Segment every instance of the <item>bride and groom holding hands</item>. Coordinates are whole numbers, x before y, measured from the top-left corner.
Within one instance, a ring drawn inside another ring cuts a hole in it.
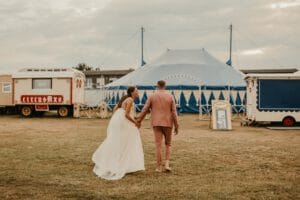
[[[173,127],[175,127],[175,134],[178,134],[179,125],[175,102],[173,96],[166,91],[166,82],[162,80],[157,82],[157,89],[148,99],[137,120],[135,120],[132,110],[134,99],[139,96],[137,88],[133,86],[128,87],[127,94],[121,98],[119,102],[114,109],[114,113],[107,127],[107,137],[94,153],[92,159],[95,164],[93,171],[98,176],[107,180],[118,180],[125,176],[125,174],[143,170],[145,170],[144,163],[144,154],[139,129],[143,120],[147,113],[151,112],[151,124],[153,128],[156,151],[156,161],[157,163],[156,172],[171,171],[170,164],[169,164],[171,152],[172,134]],[[162,161],[162,144],[164,138],[166,158],[164,168]]]

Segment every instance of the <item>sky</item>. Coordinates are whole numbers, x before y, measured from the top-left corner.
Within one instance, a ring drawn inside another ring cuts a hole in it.
[[[233,65],[238,68],[295,67],[300,67],[298,59],[300,55],[300,0],[213,0],[207,1],[195,0],[52,0],[0,0],[0,71],[11,71],[26,67],[72,67],[80,63],[85,63],[93,67],[107,68],[136,67],[140,65],[140,30],[141,26],[145,27],[144,40],[145,61],[149,63],[168,49],[197,49],[204,48],[224,63],[229,59],[229,25],[233,23]]]

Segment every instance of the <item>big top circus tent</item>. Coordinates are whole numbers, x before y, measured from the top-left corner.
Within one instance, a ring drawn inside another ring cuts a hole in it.
[[[105,99],[108,104],[112,107],[118,102],[122,95],[126,94],[126,90],[129,85],[136,85],[140,91],[140,98],[135,100],[137,110],[141,110],[149,95],[155,91],[155,85],[158,80],[165,80],[167,83],[167,90],[173,94],[180,112],[199,112],[201,106],[202,113],[206,113],[210,112],[212,100],[217,99],[223,100],[225,99],[229,100],[233,108],[233,112],[241,112],[245,111],[245,107],[246,95],[245,97],[246,84],[242,73],[234,68],[223,63],[208,53],[205,49],[187,50],[168,49],[164,54],[154,61],[141,67],[121,78],[111,83],[106,86]]]

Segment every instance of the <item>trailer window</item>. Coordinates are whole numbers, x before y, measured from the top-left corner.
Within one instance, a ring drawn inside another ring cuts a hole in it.
[[[275,80],[271,79],[269,80],[259,80],[258,85],[259,83],[258,98],[258,110],[264,110],[268,111],[270,110],[279,111],[283,111],[283,110],[287,111],[300,110],[300,92],[299,94],[300,86],[300,80]]]
[[[52,79],[44,78],[46,79],[32,79],[32,89],[52,89]]]
[[[2,83],[2,93],[11,93],[11,83]]]

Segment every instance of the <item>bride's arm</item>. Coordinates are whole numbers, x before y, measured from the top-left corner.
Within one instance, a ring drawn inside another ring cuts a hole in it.
[[[117,103],[113,109],[113,113],[115,113],[115,112],[118,108],[118,104]]]
[[[131,109],[133,104],[133,100],[132,99],[128,99],[130,100],[127,100],[125,110],[125,117],[130,121],[136,125],[137,125],[137,123],[130,115]]]

